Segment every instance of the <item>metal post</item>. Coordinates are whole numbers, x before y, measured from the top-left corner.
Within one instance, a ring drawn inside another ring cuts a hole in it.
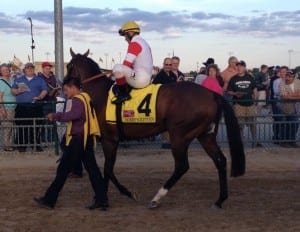
[[[64,75],[64,62],[63,41],[63,25],[62,4],[62,0],[54,0],[54,10],[55,18],[54,16],[55,34],[55,72],[57,77],[61,80],[63,79]],[[58,150],[59,143],[58,138],[55,138],[55,151],[56,155],[58,155],[59,149]]]
[[[32,127],[33,133],[33,137],[34,135],[33,142],[34,140],[33,149],[34,151],[38,151],[36,150],[37,146],[37,132],[36,134],[37,130],[37,127],[36,118],[33,118],[33,126],[32,124],[33,129]],[[41,128],[38,128],[39,131]],[[30,127],[29,131],[31,129]],[[30,134],[29,135],[30,137]]]
[[[64,67],[63,40],[63,26],[62,7],[62,0],[54,0],[54,6],[55,20],[54,25],[55,23],[55,72],[57,77],[61,80],[63,79],[64,75]]]

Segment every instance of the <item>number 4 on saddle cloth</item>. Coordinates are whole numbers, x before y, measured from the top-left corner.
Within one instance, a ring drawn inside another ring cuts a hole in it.
[[[152,84],[142,89],[134,89],[130,92],[131,98],[130,100],[123,102],[121,110],[121,123],[156,123],[156,109],[157,97],[159,90],[161,86],[160,84]],[[117,119],[117,114],[116,112],[117,108],[116,104],[111,103],[116,98],[111,88],[109,94],[107,103],[106,116],[106,122],[115,124],[118,120]]]

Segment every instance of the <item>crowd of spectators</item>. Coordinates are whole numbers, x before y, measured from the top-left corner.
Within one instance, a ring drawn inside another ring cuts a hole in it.
[[[194,78],[194,82],[222,96],[232,104],[240,124],[241,133],[243,137],[244,126],[248,125],[253,141],[253,146],[261,146],[258,140],[255,121],[257,115],[261,115],[264,108],[268,109],[270,104],[273,121],[273,142],[284,147],[297,147],[296,138],[299,125],[298,120],[300,104],[294,100],[300,100],[300,81],[295,76],[295,72],[284,66],[269,67],[265,64],[261,65],[259,72],[255,73],[248,69],[245,61],[239,60],[233,56],[228,59],[228,67],[221,72],[218,66],[213,58],[208,58],[199,69],[198,75]],[[53,110],[53,103],[61,93],[61,83],[52,71],[52,65],[47,62],[42,62],[42,72],[36,74],[34,64],[30,63],[23,65],[16,57],[13,62],[8,65],[3,63],[0,67],[0,97],[1,143],[4,151],[13,151],[15,148],[14,144],[18,144],[17,149],[21,152],[27,151],[28,145],[37,144],[36,151],[42,151],[41,142],[51,142],[59,135],[53,130],[53,123],[43,120],[33,120],[33,118],[42,118]],[[180,58],[176,56],[164,58],[162,69],[154,68],[155,73],[152,84],[167,84],[180,82],[185,80],[185,75],[179,70]],[[162,134],[163,148],[170,148],[169,137],[168,133]],[[13,124],[17,125],[17,130],[13,129]],[[43,127],[38,125],[48,125]]]
[[[25,152],[29,145],[37,151],[43,151],[43,149],[40,145],[42,141],[46,142],[50,142],[52,138],[56,133],[53,132],[53,126],[46,127],[40,126],[47,124],[47,121],[43,119],[45,115],[53,110],[53,106],[50,102],[56,101],[56,96],[60,95],[60,83],[51,71],[52,65],[46,61],[42,65],[43,72],[36,74],[35,69],[35,65],[32,63],[27,63],[24,65],[15,58],[13,62],[9,64],[2,64],[0,67],[0,109],[2,147],[6,151],[13,151],[16,147],[21,152]],[[12,125],[16,125],[15,129]],[[50,104],[45,104],[46,101]]]
[[[214,58],[208,58],[206,62],[203,62],[204,67],[200,67],[199,72],[194,79],[194,82],[213,91],[222,96],[232,104],[239,121],[242,137],[244,134],[244,126],[248,125],[253,141],[253,146],[262,146],[258,140],[256,124],[257,116],[262,116],[264,107],[268,113],[269,105],[270,105],[273,119],[273,135],[272,139],[274,143],[284,147],[297,147],[296,138],[298,130],[298,121],[300,104],[294,100],[300,100],[299,80],[296,77],[295,70],[291,70],[286,66],[281,66],[269,67],[265,64],[261,65],[259,72],[253,74],[253,70],[247,68],[246,62],[238,59],[234,56],[228,58],[228,65],[226,69],[220,72]],[[174,58],[164,58],[163,67],[153,79],[153,83],[167,84],[182,81],[183,78],[179,79],[174,73],[174,63]],[[163,144],[164,149],[168,147],[164,142]],[[167,140],[165,134],[163,138],[166,143]]]

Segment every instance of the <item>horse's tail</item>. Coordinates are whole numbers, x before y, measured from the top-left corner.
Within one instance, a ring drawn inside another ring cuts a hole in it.
[[[237,117],[236,117],[231,105],[223,98],[222,99],[222,108],[224,113],[224,117],[227,130],[227,135],[229,144],[232,163],[231,166],[231,176],[236,177],[243,175],[245,172],[246,165],[245,161],[245,157],[244,148],[240,132],[240,128],[238,122]]]

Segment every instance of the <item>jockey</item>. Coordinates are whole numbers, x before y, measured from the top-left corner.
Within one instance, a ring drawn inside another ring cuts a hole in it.
[[[147,42],[140,36],[140,28],[138,24],[134,21],[130,21],[125,23],[119,31],[120,36],[124,36],[126,40],[129,44],[127,52],[125,59],[122,64],[116,64],[113,69],[113,73],[116,79],[116,85],[115,85],[118,90],[113,92],[115,92],[118,98],[112,102],[118,104],[130,99],[128,84],[132,87],[139,89],[147,86],[151,83],[151,79],[153,67],[153,61],[152,56],[151,49]]]

